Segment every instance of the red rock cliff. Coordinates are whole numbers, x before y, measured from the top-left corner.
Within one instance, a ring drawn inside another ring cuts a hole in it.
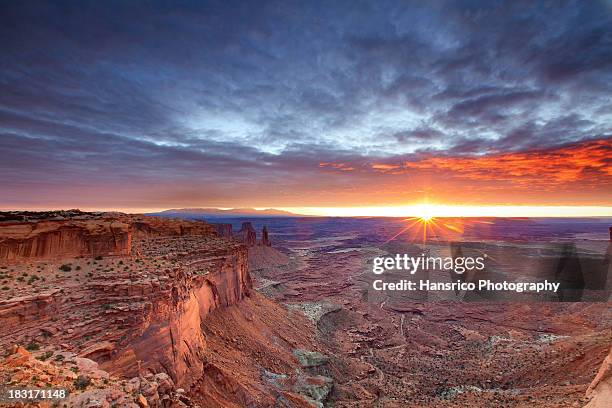
[[[130,252],[132,236],[128,224],[118,219],[99,219],[95,220],[68,220],[25,222],[6,222],[0,223],[0,260],[11,261],[26,259],[37,259],[78,256],[115,255],[128,255]]]
[[[23,271],[36,272],[40,279],[21,284],[16,280],[0,303],[0,348],[33,342],[63,347],[99,362],[106,370],[131,377],[143,372],[167,372],[179,386],[187,388],[202,375],[204,364],[202,357],[207,344],[206,335],[201,328],[202,321],[212,310],[234,304],[250,294],[251,282],[248,271],[247,250],[243,244],[220,239],[212,226],[201,222],[180,221],[136,216],[117,215],[114,219],[69,220],[14,224],[0,228],[3,256],[0,260],[0,268],[9,260],[22,260],[10,265],[17,277]],[[109,257],[91,257],[101,253],[119,256]],[[49,256],[55,259],[41,261]]]

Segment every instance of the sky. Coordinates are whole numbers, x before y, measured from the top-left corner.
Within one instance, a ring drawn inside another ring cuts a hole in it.
[[[137,211],[182,207],[381,208],[417,205],[484,206],[553,206],[602,208],[612,216],[612,1],[525,2],[471,1],[321,1],[237,2],[227,1],[162,2],[148,1],[0,2],[0,209],[80,208]]]

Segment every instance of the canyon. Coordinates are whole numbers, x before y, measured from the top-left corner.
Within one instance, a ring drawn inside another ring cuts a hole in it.
[[[329,391],[331,380],[303,371],[293,350],[316,352],[317,347],[307,333],[313,332],[307,320],[278,306],[253,290],[248,268],[248,245],[254,245],[251,230],[246,242],[220,237],[214,226],[203,222],[108,213],[86,213],[73,211],[40,215],[4,214],[0,226],[0,270],[3,283],[0,301],[0,347],[11,351],[0,364],[0,374],[4,384],[25,385],[65,386],[72,391],[68,406],[220,406],[273,406],[277,400],[288,400],[292,406],[311,406]],[[87,386],[79,387],[80,382],[87,381]]]
[[[11,386],[66,387],[70,392],[66,407],[463,407],[527,407],[606,406],[610,399],[610,347],[612,340],[610,301],[558,302],[543,298],[538,301],[498,301],[486,299],[456,301],[454,292],[393,293],[370,290],[373,280],[381,276],[372,273],[372,259],[404,253],[418,255],[426,248],[432,255],[448,256],[449,242],[441,241],[424,246],[405,239],[388,240],[402,228],[402,221],[298,218],[225,219],[218,223],[117,213],[88,213],[73,210],[43,213],[0,213],[0,347],[5,351],[0,359],[0,381]],[[555,247],[543,242],[514,243],[496,235],[479,244],[504,268],[523,273],[538,269],[528,262],[554,263]],[[596,254],[606,252],[607,240],[585,240],[577,250],[585,266],[602,263]],[[432,270],[427,277],[444,281],[449,273]],[[399,270],[385,271],[391,280],[403,277]],[[19,403],[15,406],[52,406],[44,403]]]

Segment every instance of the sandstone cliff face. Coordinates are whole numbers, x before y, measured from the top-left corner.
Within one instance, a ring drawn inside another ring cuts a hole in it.
[[[187,388],[202,375],[204,364],[202,358],[207,342],[201,328],[202,321],[212,310],[234,304],[250,294],[251,287],[246,248],[243,244],[220,239],[212,226],[201,222],[176,221],[146,217],[118,216],[114,219],[80,221],[70,220],[29,223],[0,229],[4,260],[22,260],[9,269],[0,261],[2,272],[16,269],[10,277],[21,276],[21,271],[36,272],[37,280],[12,287],[0,301],[0,347],[32,343],[54,345],[96,361],[109,372],[128,377],[138,376],[142,372],[167,373],[178,386]],[[54,244],[42,245],[43,240],[53,236]],[[119,256],[109,257],[91,256],[100,253]],[[41,261],[41,258],[57,257],[62,259]]]
[[[0,223],[0,261],[16,261],[26,259],[38,259],[77,256],[118,255],[126,255],[130,253],[132,236],[128,224],[117,219],[100,219],[96,220],[66,220],[31,222],[8,222]]]
[[[247,255],[245,246],[237,245],[230,248],[209,253],[199,253],[200,257],[186,264],[186,268],[177,270],[170,276],[171,285],[161,287],[151,292],[149,299],[153,298],[151,302],[146,304],[136,324],[132,324],[132,333],[124,340],[118,342],[117,350],[107,357],[102,366],[112,372],[120,373],[129,377],[138,375],[138,369],[168,373],[176,383],[187,388],[203,373],[203,357],[206,346],[206,339],[201,330],[202,321],[209,313],[217,308],[234,304],[249,294],[251,283],[247,268]],[[119,322],[126,316],[120,312],[116,316]]]

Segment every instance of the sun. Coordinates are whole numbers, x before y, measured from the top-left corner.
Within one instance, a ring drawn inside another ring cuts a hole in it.
[[[429,214],[423,214],[425,215],[420,215],[418,218],[423,222],[428,222],[433,219],[433,216]]]
[[[430,221],[434,218],[433,215],[433,207],[429,205],[420,205],[415,208],[416,212],[416,217],[420,222],[425,223],[429,222]]]

